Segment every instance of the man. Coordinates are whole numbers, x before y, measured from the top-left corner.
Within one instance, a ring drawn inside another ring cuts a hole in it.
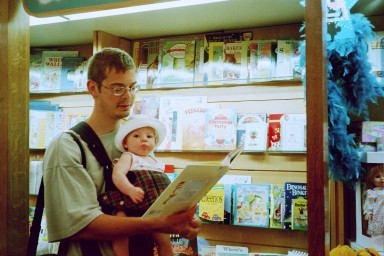
[[[130,237],[149,234],[156,232],[180,234],[188,238],[195,238],[202,223],[194,215],[196,207],[184,212],[167,217],[159,217],[148,219],[144,219],[132,217],[119,217],[104,214],[101,210],[96,196],[105,190],[103,169],[89,150],[85,142],[81,141],[85,154],[87,169],[82,166],[80,148],[69,134],[63,133],[52,141],[46,151],[44,158],[44,175],[45,199],[48,233],[49,241],[69,240],[68,255],[81,255],[80,240],[97,240],[102,255],[113,255],[110,240],[122,237]],[[127,53],[119,49],[111,48],[105,48],[90,59],[88,67],[88,78],[87,87],[94,100],[94,106],[91,116],[85,121],[99,137],[111,160],[119,157],[121,153],[114,147],[114,140],[120,120],[128,116],[134,101],[138,88],[133,60]],[[152,250],[151,246],[145,246],[131,255],[138,255],[142,256],[151,254]]]

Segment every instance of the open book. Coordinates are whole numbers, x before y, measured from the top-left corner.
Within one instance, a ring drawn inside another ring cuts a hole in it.
[[[213,163],[194,165],[188,165],[165,190],[144,214],[142,218],[171,215],[190,208],[197,204],[220,179],[228,172],[230,165],[243,150],[243,146],[241,146],[227,154],[221,163]]]

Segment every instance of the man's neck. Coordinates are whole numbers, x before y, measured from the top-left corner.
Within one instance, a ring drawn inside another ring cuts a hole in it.
[[[91,127],[98,136],[101,136],[111,132],[117,129],[118,128],[119,120],[115,119],[108,118],[104,116],[98,116],[94,113],[93,112],[87,121],[86,120],[87,124],[91,126]]]

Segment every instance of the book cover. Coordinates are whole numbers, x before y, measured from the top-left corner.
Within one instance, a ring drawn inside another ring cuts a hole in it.
[[[159,118],[159,110],[160,98],[159,96],[151,95],[143,95],[141,99],[141,114],[149,116],[155,118]]]
[[[281,150],[284,151],[306,151],[306,114],[284,114],[280,119],[281,130],[280,131],[281,138],[280,142]]]
[[[306,199],[307,197],[307,184],[305,183],[291,182],[285,182],[284,185],[284,207],[283,212],[284,210],[283,227],[285,229],[292,229],[292,225],[291,221],[292,215],[291,216],[292,210],[292,203],[293,199],[301,198]]]
[[[138,75],[137,80],[141,87],[141,89],[148,89],[152,88],[154,84],[158,83],[157,79],[158,77],[160,44],[160,40],[151,40],[149,41],[138,41],[134,42],[133,47],[133,57],[136,67],[138,71]]]
[[[214,185],[208,193],[200,200],[198,208],[198,215],[202,220],[203,222],[224,223],[224,213],[225,199],[225,195],[224,184],[219,183]]]
[[[271,205],[270,224],[270,228],[282,229],[283,228],[282,219],[282,209],[284,201],[284,185],[282,184],[271,184]]]
[[[269,227],[270,203],[270,184],[234,184],[233,189],[233,225],[251,226],[260,227]]]
[[[159,145],[158,150],[179,150],[183,149],[183,135],[182,114],[181,109],[186,108],[189,106],[195,106],[196,104],[207,103],[207,96],[161,96],[159,102],[159,120],[165,124],[167,133],[165,138],[161,145]],[[189,136],[185,137],[189,139]]]
[[[87,67],[88,63],[87,61],[83,61],[76,69],[75,71],[74,82],[74,87],[75,91],[86,91],[87,89],[87,83],[88,79],[87,75],[88,69]]]
[[[249,123],[245,125],[246,129],[245,128],[245,133],[244,150],[247,151],[265,151],[267,146],[267,140],[268,136],[267,132],[268,128],[267,124],[263,122],[260,122],[256,123]]]
[[[269,114],[268,117],[268,150],[271,151],[280,151],[281,149],[281,127],[280,118],[285,114]]]
[[[211,163],[195,165],[188,165],[183,170],[169,186],[164,191],[141,218],[145,218],[159,216],[167,216],[190,208],[197,204],[208,192],[228,171],[232,163],[242,153],[242,146],[232,151],[219,163]]]
[[[223,76],[224,80],[229,80],[233,82],[237,80],[243,80],[243,83],[247,77],[247,65],[244,65],[244,62],[242,62],[243,46],[243,42],[238,41],[236,42],[228,42],[224,43],[224,55],[223,72]]]
[[[40,149],[45,147],[45,140],[46,126],[45,128],[46,122],[46,111],[34,110],[30,110],[29,113],[29,148],[32,149]]]
[[[246,125],[249,123],[258,123],[263,122],[261,123],[266,123],[267,119],[267,114],[265,113],[238,113],[237,116],[237,133],[236,140],[237,146],[243,145],[245,140],[245,135]]]
[[[75,87],[75,82],[76,70],[83,62],[85,58],[83,57],[63,57],[62,60],[62,64],[60,80],[60,91],[64,92],[69,91],[74,91]]]
[[[171,245],[173,249],[173,256],[198,256],[197,238],[196,240],[196,238],[192,240],[191,240],[184,238],[177,234],[171,234],[170,237],[171,241]],[[158,254],[156,247],[154,249],[154,256],[157,256]]]
[[[222,83],[224,76],[223,63],[224,65],[224,43],[222,42],[212,42],[209,44],[208,61],[208,84],[217,84]]]
[[[216,254],[216,246],[203,246],[201,249],[201,253],[200,251],[199,255],[204,256],[215,256]]]
[[[207,109],[205,123],[204,148],[204,150],[231,150],[236,148],[237,117],[237,113],[234,109],[224,108],[211,108]]]
[[[181,86],[176,84],[179,83],[193,83],[194,78],[195,56],[195,40],[174,40],[170,41],[162,41],[162,47],[161,64],[159,72],[159,84],[167,84],[168,87],[173,84],[176,86]]]
[[[379,82],[383,85],[384,85],[384,31],[378,31],[377,33],[376,31],[376,36],[372,41],[368,42],[368,59],[371,65],[371,71],[376,77]]]
[[[245,175],[227,175],[229,174],[225,175],[220,179],[218,183],[224,184],[224,224],[231,224],[233,215],[232,214],[232,188],[233,184],[251,184],[252,180],[251,176]]]
[[[275,79],[289,79],[293,78],[293,74],[292,57],[292,42],[289,40],[278,40],[277,43],[277,55],[276,68]]]
[[[249,68],[250,68],[249,78],[252,80],[263,81],[271,79],[273,68],[272,44],[270,41],[262,41],[258,40],[260,41],[255,41],[250,43],[249,48],[250,46],[250,64]]]
[[[41,90],[54,91],[59,91],[60,87],[61,76],[62,64],[62,57],[77,57],[79,52],[77,51],[43,51],[42,56],[42,83]]]
[[[308,229],[308,218],[307,203],[307,199],[301,198],[296,198],[292,200],[291,211],[292,214],[291,223],[292,230],[298,230],[307,231]]]
[[[184,106],[179,108],[180,112],[180,122],[178,126],[182,131],[182,150],[204,150],[205,148],[204,142],[206,129],[206,118],[207,112],[211,109],[216,109],[218,105],[207,103],[202,103],[200,104],[195,104],[188,106]]]
[[[243,246],[236,246],[220,245],[216,245],[216,256],[248,256],[248,248]]]
[[[31,55],[30,56],[29,76],[29,82],[30,86],[29,87],[31,92],[39,91],[41,87],[41,83],[42,63],[42,58],[41,54],[33,54]]]

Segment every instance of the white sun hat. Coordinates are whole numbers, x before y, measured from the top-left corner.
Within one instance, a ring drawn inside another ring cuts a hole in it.
[[[165,138],[166,134],[166,128],[164,124],[157,119],[144,115],[139,114],[135,115],[131,114],[125,123],[121,125],[119,129],[115,138],[115,145],[119,151],[123,152],[126,151],[123,146],[123,141],[126,136],[127,135],[134,130],[144,127],[151,127],[155,130],[157,138],[156,144],[154,150],[162,143]]]

